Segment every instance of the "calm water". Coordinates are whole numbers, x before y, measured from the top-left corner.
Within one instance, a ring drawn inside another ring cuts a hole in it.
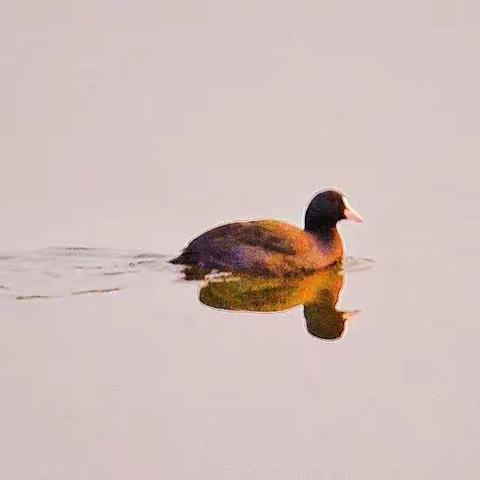
[[[454,2],[301,2],[254,0],[196,2],[86,0],[75,2],[7,2],[0,16],[0,158],[0,216],[2,224],[0,243],[0,478],[8,480],[475,480],[480,469],[480,407],[478,298],[480,213],[480,111],[478,49],[480,42],[480,3],[461,0]],[[163,255],[177,253],[189,239],[215,224],[239,219],[278,218],[300,225],[306,204],[314,193],[329,186],[341,189],[367,222],[340,227],[351,260],[344,275],[319,277],[300,283],[213,283],[183,282]]]
[[[3,461],[15,478],[61,478],[74,471],[73,478],[150,477],[153,471],[165,478],[309,478],[433,478],[449,478],[476,465],[475,446],[480,437],[479,384],[476,377],[478,322],[461,282],[470,260],[442,263],[442,257],[414,250],[378,257],[375,265],[367,259],[348,259],[344,276],[330,273],[300,284],[261,285],[216,279],[210,284],[182,281],[178,269],[166,263],[166,256],[143,252],[106,249],[53,248],[18,254],[2,254],[0,276],[3,317],[1,328],[2,423],[9,440],[2,443]],[[342,334],[334,303],[343,284],[338,311],[354,312],[341,339],[324,341]],[[285,310],[271,313],[228,312],[224,309]]]

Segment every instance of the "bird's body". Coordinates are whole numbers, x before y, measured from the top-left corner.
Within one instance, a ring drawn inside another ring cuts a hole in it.
[[[304,230],[285,222],[274,220],[259,220],[229,223],[214,228],[205,232],[192,240],[178,257],[174,258],[171,262],[210,271],[246,273],[257,276],[304,276],[331,266],[343,259],[343,243],[336,227],[336,223],[348,215],[360,222],[362,218],[349,206],[342,194],[331,190],[319,194],[311,201],[306,213]]]
[[[330,240],[331,244],[329,249],[325,248],[317,236],[288,223],[275,220],[259,220],[253,221],[229,223],[212,229],[200,235],[190,242],[181,255],[172,261],[172,263],[197,266],[204,269],[214,269],[220,271],[248,273],[263,276],[277,276],[306,275],[338,262],[343,256],[343,247],[341,239],[336,229]]]

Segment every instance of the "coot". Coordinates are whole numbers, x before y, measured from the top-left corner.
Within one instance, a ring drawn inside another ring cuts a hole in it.
[[[316,194],[309,204],[305,214],[305,226],[304,230],[285,222],[274,220],[264,220],[244,221],[225,224],[209,230],[192,240],[178,257],[170,260],[171,263],[195,267],[209,271],[236,272],[259,276],[298,276],[307,275],[340,262],[343,258],[343,243],[337,229],[337,224],[340,220],[350,219],[360,223],[363,219],[350,205],[342,193],[335,190],[327,190]]]

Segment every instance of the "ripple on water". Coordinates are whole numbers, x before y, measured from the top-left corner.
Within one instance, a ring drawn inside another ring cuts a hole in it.
[[[0,298],[16,299],[18,301],[43,300],[72,296],[116,293],[128,287],[135,278],[148,273],[153,274],[166,271],[179,272],[178,267],[173,268],[167,261],[169,256],[152,252],[74,246],[72,247],[54,247],[18,254],[3,253],[0,257]],[[353,272],[373,268],[374,261],[369,258],[346,257],[345,262],[345,272]]]
[[[146,273],[163,271],[166,267],[167,256],[156,253],[117,249],[75,247],[51,247],[35,251],[12,254],[8,253],[0,255],[0,296],[4,299],[14,299],[18,301],[45,300],[70,296],[115,293],[125,288],[134,278]]]

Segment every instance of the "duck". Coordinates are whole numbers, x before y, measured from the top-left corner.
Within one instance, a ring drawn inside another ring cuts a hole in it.
[[[342,262],[344,257],[343,241],[336,226],[341,220],[363,221],[361,215],[352,208],[346,197],[341,191],[329,189],[317,193],[310,201],[305,212],[303,229],[295,225],[280,220],[266,219],[233,222],[220,225],[206,231],[190,241],[180,254],[168,262],[189,268],[206,272],[241,273],[263,277],[276,277],[305,276]]]

